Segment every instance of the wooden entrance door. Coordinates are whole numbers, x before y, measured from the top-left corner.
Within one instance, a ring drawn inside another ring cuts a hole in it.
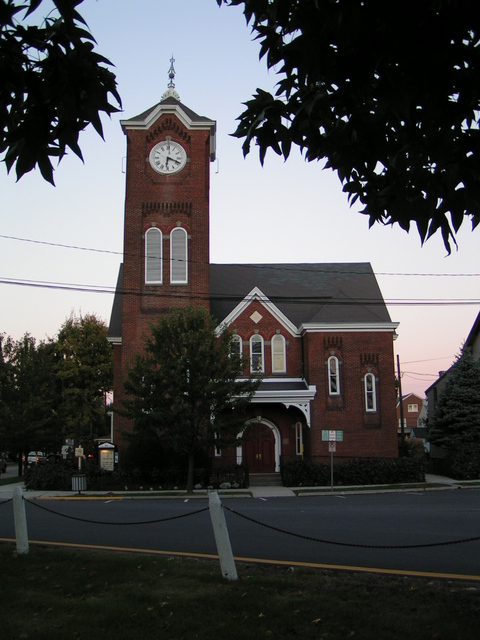
[[[257,423],[248,426],[244,433],[243,458],[247,462],[250,473],[275,473],[275,441],[273,431],[266,425]]]

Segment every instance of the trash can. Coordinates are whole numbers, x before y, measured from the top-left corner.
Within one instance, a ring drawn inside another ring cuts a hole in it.
[[[87,478],[85,474],[79,474],[72,476],[72,491],[77,491],[81,494],[81,491],[85,491],[87,487]]]

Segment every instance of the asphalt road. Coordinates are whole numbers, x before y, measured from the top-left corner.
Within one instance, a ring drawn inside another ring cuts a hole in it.
[[[480,576],[480,489],[454,489],[456,490],[385,493],[340,496],[332,495],[292,498],[252,499],[222,499],[233,552],[236,557],[360,567]],[[69,500],[27,500],[26,505],[29,539],[33,541],[65,542],[69,543],[204,554],[217,554],[210,518],[207,499],[162,499],[84,500],[76,498]],[[2,503],[0,498],[0,538],[14,538],[13,503]],[[419,548],[401,548],[409,545],[426,545]],[[466,539],[470,541],[457,544],[451,543]]]

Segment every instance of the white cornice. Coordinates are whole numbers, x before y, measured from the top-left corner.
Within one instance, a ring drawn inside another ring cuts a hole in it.
[[[129,130],[146,130],[150,129],[161,115],[168,114],[175,115],[183,124],[188,130],[210,130],[210,159],[212,163],[215,159],[216,155],[216,122],[205,118],[193,121],[183,108],[181,104],[168,104],[161,103],[145,114],[144,119],[135,119],[121,120],[120,123],[124,134]]]
[[[378,323],[305,323],[301,325],[300,330],[303,333],[313,333],[318,332],[322,333],[341,332],[389,332],[394,333],[400,323],[396,322],[380,322]]]
[[[216,129],[216,122],[205,118],[199,121],[193,121],[182,108],[181,104],[166,104],[160,103],[150,111],[146,113],[144,118],[136,120],[135,119],[121,120],[120,123],[124,132],[129,129],[142,129],[147,130],[152,126],[161,115],[168,114],[176,115],[188,129]]]
[[[268,298],[258,287],[254,287],[236,307],[231,312],[216,329],[217,335],[221,332],[225,326],[230,326],[248,307],[253,301],[259,301],[266,310],[294,337],[299,337],[300,333],[298,329],[278,308],[275,304],[271,302]]]

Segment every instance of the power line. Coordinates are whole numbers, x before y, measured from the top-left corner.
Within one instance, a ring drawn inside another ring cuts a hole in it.
[[[444,357],[440,357],[428,359],[412,361],[402,362],[402,365],[409,364],[419,363],[435,361],[442,360],[453,359],[453,356],[446,356]]]
[[[388,300],[360,298],[335,298],[331,296],[301,296],[297,297],[287,296],[269,296],[267,301],[288,304],[320,304],[342,306],[363,305],[380,306],[384,304],[388,306],[455,306],[480,305],[480,299],[394,299]],[[68,291],[75,291],[79,292],[112,294],[116,293],[116,288],[111,286],[91,285],[45,281],[8,279],[0,277],[0,284]],[[175,293],[158,291],[120,290],[119,293],[125,296],[136,296],[162,298],[189,298],[193,295],[188,291]],[[248,300],[248,296],[237,294],[212,295],[204,292],[199,292],[192,297],[229,302],[239,302],[243,300]],[[251,300],[256,300],[255,295]]]
[[[118,255],[122,255],[124,252],[103,249],[99,249],[66,244],[56,243],[25,238],[0,234],[0,238],[24,242],[35,244],[50,246],[60,248],[64,248],[85,251],[103,253]]]
[[[17,241],[48,246],[62,248],[91,252],[122,256],[124,252],[111,250],[94,248],[60,243],[51,242],[0,234],[0,238]],[[480,277],[480,273],[426,273],[414,272],[410,273],[392,272],[379,272],[375,271],[375,275],[379,276],[410,277]],[[366,275],[364,272],[343,270],[341,272],[347,274]],[[279,264],[262,264],[262,268],[270,268],[274,269],[279,267]],[[293,269],[302,271],[291,265],[282,266],[286,270]],[[231,266],[244,267],[250,267],[253,265],[247,264],[235,264]],[[140,254],[127,254],[135,257]],[[336,271],[328,269],[331,274]],[[192,265],[195,261],[190,260]]]

